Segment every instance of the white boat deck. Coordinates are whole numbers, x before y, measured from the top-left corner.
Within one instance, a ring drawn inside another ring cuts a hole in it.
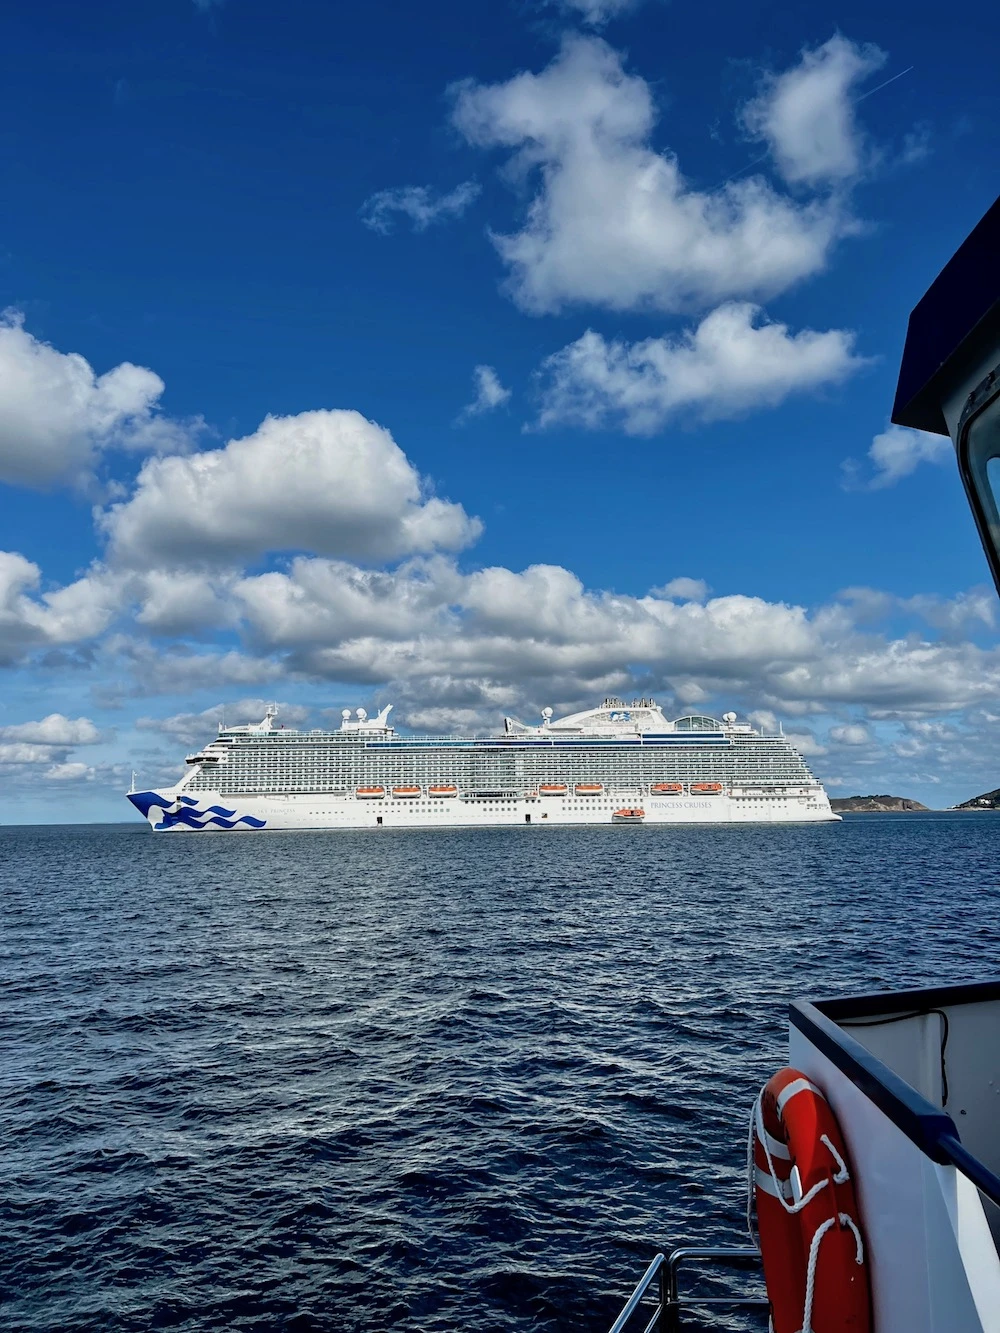
[[[1000,1333],[1000,981],[818,1002],[796,1002],[791,1008],[789,1063],[807,1074],[823,1091],[835,1111],[850,1154],[871,1267],[875,1328],[881,1333]]]

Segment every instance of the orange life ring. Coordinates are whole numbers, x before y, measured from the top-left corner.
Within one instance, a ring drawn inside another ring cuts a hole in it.
[[[802,1072],[786,1067],[771,1077],[755,1103],[752,1126],[752,1165],[759,1240],[774,1333],[870,1333],[872,1325],[868,1266],[859,1224],[859,1213],[845,1148],[835,1116],[822,1092]]]

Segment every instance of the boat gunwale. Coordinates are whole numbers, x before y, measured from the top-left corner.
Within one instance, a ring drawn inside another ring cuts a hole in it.
[[[918,1016],[946,1006],[1000,1000],[1000,980],[973,983],[809,1001],[801,999],[790,1002],[788,1013],[790,1023],[818,1048],[884,1115],[932,1161],[958,1169],[992,1202],[1000,1207],[1000,1179],[969,1152],[962,1143],[958,1129],[950,1114],[929,1101],[839,1025],[840,1021],[861,1020],[880,1015]]]

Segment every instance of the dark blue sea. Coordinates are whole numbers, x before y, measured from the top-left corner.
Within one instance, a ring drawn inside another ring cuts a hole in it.
[[[1000,970],[1000,814],[851,816],[841,824],[806,828],[622,828],[153,836],[143,825],[0,828],[0,1328],[14,1330],[406,1330],[410,1333],[603,1333],[657,1248],[742,1241],[746,1113],[758,1086],[785,1060],[787,999],[979,977]]]

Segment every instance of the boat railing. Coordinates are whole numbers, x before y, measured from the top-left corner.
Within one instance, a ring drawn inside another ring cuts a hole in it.
[[[715,1297],[680,1293],[679,1280],[681,1264],[688,1262],[742,1265],[761,1262],[757,1247],[683,1247],[670,1252],[669,1257],[659,1252],[651,1262],[608,1333],[623,1333],[632,1326],[633,1317],[639,1312],[643,1317],[651,1311],[651,1317],[642,1327],[643,1333],[681,1333],[683,1312],[687,1309],[768,1309],[768,1301],[764,1295],[746,1295]],[[651,1307],[650,1300],[656,1300],[656,1307]]]

